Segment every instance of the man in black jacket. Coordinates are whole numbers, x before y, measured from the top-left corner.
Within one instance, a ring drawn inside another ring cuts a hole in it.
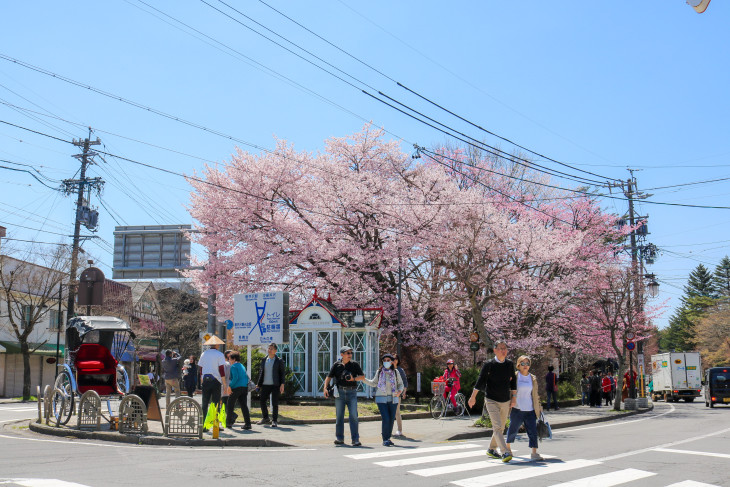
[[[493,427],[493,431],[489,448],[486,453],[491,457],[500,459],[505,463],[513,459],[504,437],[504,429],[510,413],[510,408],[516,405],[517,388],[514,362],[507,359],[508,348],[505,340],[497,340],[495,344],[495,357],[484,363],[477,381],[468,403],[469,407],[473,407],[476,402],[476,396],[480,390],[486,390],[485,397],[486,407]],[[501,455],[495,450],[498,446],[501,451]]]
[[[260,389],[260,405],[262,413],[262,418],[257,424],[261,425],[270,423],[272,427],[278,427],[278,414],[279,396],[284,393],[285,375],[285,367],[283,361],[276,355],[278,348],[275,343],[271,343],[268,348],[268,356],[261,361],[260,373],[257,382],[257,389]],[[272,419],[269,418],[267,402],[271,396],[272,415]]]

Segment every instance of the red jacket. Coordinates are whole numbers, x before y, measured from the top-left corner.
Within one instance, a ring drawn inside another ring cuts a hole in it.
[[[448,366],[444,373],[441,377],[445,380],[449,380],[448,379],[453,377],[454,381],[453,387],[460,389],[460,378],[461,374],[458,369],[457,370],[455,366],[450,373]]]
[[[602,388],[604,393],[608,393],[611,391],[612,387],[610,378],[606,376],[604,376],[602,380]]]

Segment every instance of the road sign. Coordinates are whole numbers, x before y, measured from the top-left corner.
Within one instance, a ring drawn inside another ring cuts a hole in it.
[[[233,331],[235,345],[258,345],[274,343],[288,343],[289,309],[289,293],[283,292],[260,292],[262,293],[240,294],[234,295],[234,308]]]
[[[635,337],[635,334],[632,332],[627,332],[626,335],[626,339],[630,341],[633,341]]]
[[[480,346],[478,342],[474,342],[470,344],[470,350],[473,351],[478,351],[480,348]]]
[[[470,342],[478,342],[479,340],[479,336],[477,332],[472,332],[469,337]]]
[[[634,350],[636,346],[635,342],[631,341],[628,341],[626,344],[626,349],[630,351],[632,351]]]

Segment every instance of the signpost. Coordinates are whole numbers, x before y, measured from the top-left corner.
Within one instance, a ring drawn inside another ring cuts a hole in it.
[[[636,398],[635,387],[635,381],[633,377],[634,373],[633,364],[633,350],[637,347],[633,340],[635,337],[634,333],[630,332],[626,332],[626,338],[627,340],[625,346],[629,353],[629,396],[632,400]]]

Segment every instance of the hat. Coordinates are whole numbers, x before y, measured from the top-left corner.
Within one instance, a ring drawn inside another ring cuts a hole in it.
[[[382,361],[386,358],[390,358],[392,362],[393,358],[393,355],[390,353],[386,353],[382,355],[381,360]]]
[[[454,363],[453,359],[448,359],[446,363],[447,365],[450,364],[454,364]]]
[[[340,348],[339,353],[342,354],[346,352],[354,350],[352,348],[352,347],[345,345]]]
[[[208,340],[204,342],[204,345],[209,346],[225,345],[225,342],[213,334]]]

